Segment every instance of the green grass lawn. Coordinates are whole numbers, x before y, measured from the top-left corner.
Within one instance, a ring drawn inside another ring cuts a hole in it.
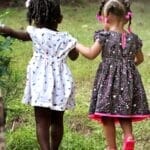
[[[69,65],[72,71],[76,84],[76,106],[75,110],[71,111],[66,111],[64,119],[65,123],[65,132],[63,140],[61,144],[60,150],[104,150],[105,146],[104,137],[102,131],[102,126],[96,122],[89,120],[87,116],[93,81],[97,67],[100,61],[100,57],[99,57],[92,61],[86,59],[80,56],[78,60],[74,62],[69,61]],[[23,94],[26,72],[26,67],[30,58],[31,58],[32,54],[31,42],[22,42],[15,40],[13,47],[13,51],[8,53],[12,58],[11,69],[12,67],[12,74],[9,91],[5,99],[8,109],[8,113],[6,129],[7,147],[8,150],[38,150],[38,146],[36,141],[35,130],[35,125],[33,115],[33,111],[31,107],[21,104],[21,99]],[[75,7],[67,6],[63,6],[62,9],[64,15],[64,19],[62,23],[59,27],[59,31],[68,31],[82,43],[89,46],[93,43],[93,33],[101,27],[95,18],[96,13],[99,7],[98,5],[94,4],[88,4],[88,6],[81,6]],[[144,45],[143,50],[145,57],[145,61],[139,68],[146,91],[150,103],[150,60],[150,43],[149,39],[150,35],[149,28],[150,21],[149,20],[150,15],[149,12],[149,7],[150,1],[145,5],[142,3],[133,2],[133,6],[134,16],[132,24],[133,31],[139,35],[143,40]],[[150,119],[133,125],[136,139],[137,139],[136,150],[150,150]],[[17,29],[21,28],[25,29],[27,24],[25,16],[26,10],[19,8],[12,8],[8,9],[2,10],[0,12],[9,11],[8,15],[1,20],[6,24]],[[121,142],[122,140],[120,127],[118,125],[117,130],[118,131],[117,135],[119,150],[121,150]]]

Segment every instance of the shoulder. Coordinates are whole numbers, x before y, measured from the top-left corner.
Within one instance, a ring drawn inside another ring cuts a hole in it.
[[[131,31],[130,36],[136,40],[141,40],[141,39],[138,35],[138,34],[132,32]]]
[[[33,26],[27,26],[26,31],[29,33],[33,32],[36,28]]]
[[[63,40],[70,42],[70,41],[74,41],[74,42],[78,40],[69,33],[67,32],[59,32],[59,36],[61,36]]]
[[[96,30],[94,34],[107,35],[111,34],[110,33],[109,31],[103,30],[97,30],[97,32]]]
[[[62,31],[58,32],[59,35],[67,38],[68,37],[73,37],[70,33],[66,32],[60,32]]]
[[[96,32],[95,30],[94,37],[95,38],[107,37],[111,34],[110,33],[109,31],[101,30],[97,30]]]
[[[94,36],[94,41],[98,40],[100,43],[101,44],[103,45],[104,44],[106,39],[109,37],[110,33],[109,31],[101,30],[97,30],[99,31],[95,31]]]
[[[58,32],[49,29],[47,28],[38,28],[34,26],[27,26],[26,30],[29,34],[31,37],[36,38],[42,38],[40,37],[45,38],[49,38],[53,36],[57,36],[56,32],[57,33]]]
[[[33,37],[39,35],[41,33],[41,29],[33,26],[27,26],[26,30],[30,36],[31,37]]]
[[[38,28],[34,26],[27,26],[27,28],[26,29],[28,33],[33,34],[31,33],[36,34],[41,34],[46,33],[55,34],[55,31],[51,30],[47,28]]]
[[[135,40],[136,48],[137,50],[141,49],[143,45],[143,41],[142,40],[137,34],[133,33],[133,35]]]

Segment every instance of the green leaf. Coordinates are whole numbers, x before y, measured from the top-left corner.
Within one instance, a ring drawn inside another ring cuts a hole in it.
[[[11,49],[10,46],[11,46],[13,42],[13,38],[7,37],[4,41],[0,41],[0,51],[5,50],[10,50]]]

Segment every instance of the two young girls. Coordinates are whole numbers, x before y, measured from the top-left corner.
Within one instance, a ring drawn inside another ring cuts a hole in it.
[[[128,21],[130,28],[132,14],[130,8],[130,3],[126,0],[122,1],[116,0],[103,0],[97,18],[104,23],[104,30],[96,31],[94,37],[94,43],[90,49],[77,42],[72,36],[67,33],[57,31],[57,27],[62,19],[59,3],[57,1],[45,0],[30,0],[28,3],[28,19],[30,26],[27,27],[27,32],[17,31],[3,25],[0,28],[0,32],[4,33],[13,37],[26,41],[32,40],[34,52],[27,69],[27,80],[23,102],[34,106],[37,134],[38,141],[42,150],[57,150],[61,141],[63,134],[63,116],[65,109],[74,107],[74,85],[69,68],[67,67],[66,60],[67,56],[74,60],[78,57],[78,51],[88,58],[93,59],[102,53],[102,61],[99,66],[96,74],[89,112],[89,118],[102,122],[107,144],[107,150],[117,150],[116,139],[116,134],[115,123],[119,122],[123,130],[124,137],[123,150],[133,150],[135,142],[134,136],[132,130],[132,121],[138,121],[150,117],[150,113],[144,89],[142,83],[140,75],[136,67],[136,66],[143,62],[143,55],[141,49],[142,43],[137,35],[125,29],[125,25]],[[48,142],[51,138],[51,143]]]

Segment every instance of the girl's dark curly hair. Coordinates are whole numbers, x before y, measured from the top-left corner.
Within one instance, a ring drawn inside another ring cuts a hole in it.
[[[61,13],[60,4],[59,0],[31,0],[29,4],[27,15],[27,18],[30,25],[33,23],[37,26],[41,26],[50,27],[55,26],[61,22],[63,17]]]
[[[117,16],[124,17],[126,15],[127,15],[128,12],[132,12],[130,7],[131,3],[131,0],[102,0],[100,6],[98,14],[99,15],[101,16],[103,11],[104,11],[104,8],[107,9],[106,10],[107,12],[107,16],[110,12]],[[129,24],[128,26],[130,27],[132,18],[130,15],[128,20]],[[105,7],[107,7],[107,8],[105,8]]]

